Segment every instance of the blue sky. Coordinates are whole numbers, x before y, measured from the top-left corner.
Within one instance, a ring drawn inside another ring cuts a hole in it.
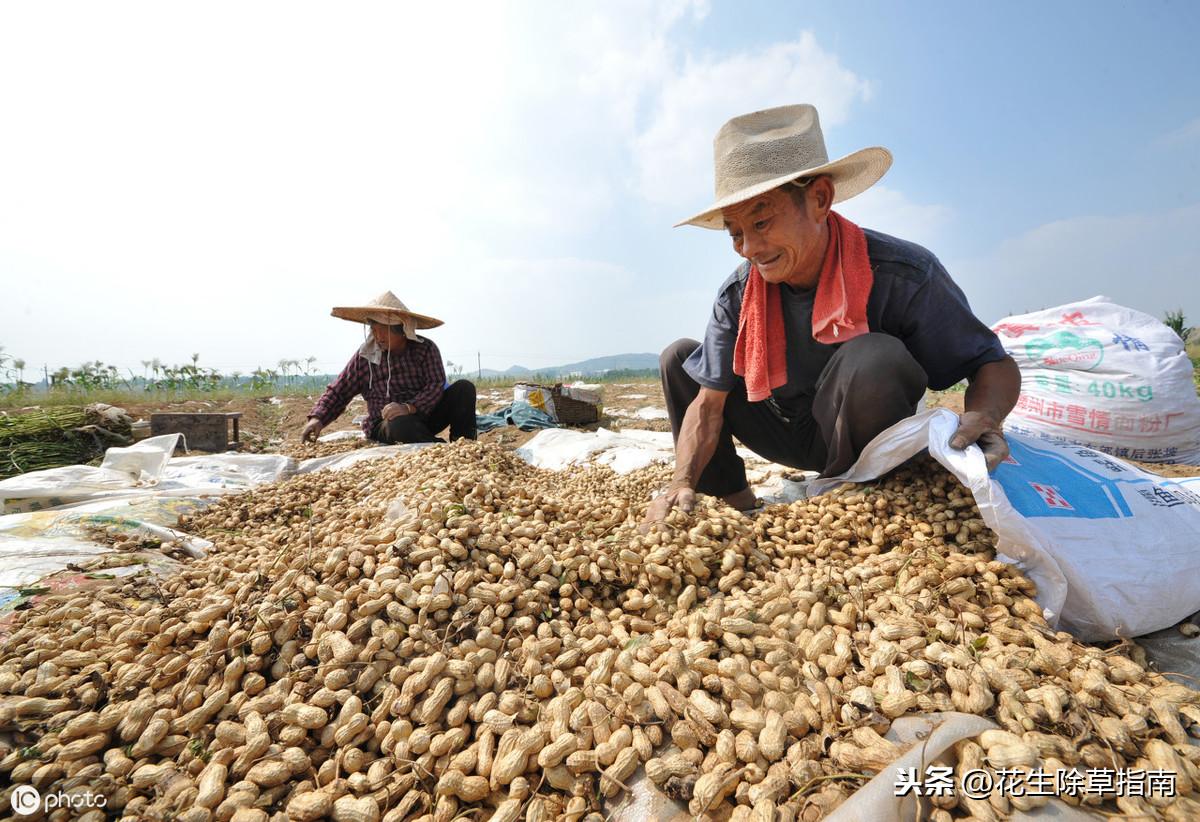
[[[711,138],[721,121],[754,108],[797,102],[817,104],[831,155],[884,144],[897,160],[880,185],[840,207],[855,221],[926,245],[941,258],[985,321],[1099,294],[1155,315],[1181,307],[1200,324],[1200,58],[1190,40],[1200,29],[1200,7],[1193,3],[703,3],[509,3],[420,10],[414,5],[208,4],[5,5],[0,16],[0,276],[8,299],[0,317],[0,346],[32,364],[69,365],[96,358],[140,371],[140,360],[184,361],[193,353],[228,372],[313,355],[325,371],[342,366],[362,332],[328,316],[329,308],[392,289],[413,308],[447,320],[432,336],[449,359],[492,367],[545,365],[623,351],[657,351],[678,336],[700,336],[716,288],[738,261],[721,233],[671,226],[711,198]]]

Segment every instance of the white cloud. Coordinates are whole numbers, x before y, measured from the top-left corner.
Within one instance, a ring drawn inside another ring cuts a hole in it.
[[[1048,223],[1000,245],[995,252],[983,258],[959,261],[950,268],[970,296],[977,314],[989,323],[1008,315],[1054,306],[1103,294],[1124,305],[1160,318],[1165,311],[1182,307],[1189,318],[1200,317],[1200,272],[1196,271],[1200,260],[1200,204],[1164,212],[1107,217],[1080,217]]]
[[[564,5],[525,5],[507,28],[510,72],[499,119],[487,125],[487,138],[482,148],[488,168],[480,174],[487,185],[476,188],[480,208],[499,222],[517,229],[551,230],[555,235],[576,235],[599,220],[623,198],[629,160],[628,143],[635,137],[638,114],[656,97],[682,57],[671,39],[677,27],[704,19],[707,3],[692,0],[652,3],[618,0],[599,6]]]
[[[446,216],[472,178],[469,146],[478,138],[465,121],[493,117],[505,62],[492,43],[496,15],[485,7],[457,22],[455,45],[494,67],[482,76],[469,64],[448,57],[445,45],[427,36],[426,28],[445,28],[454,14],[387,6],[327,16],[301,6],[294,15],[268,6],[227,6],[224,13],[196,13],[155,3],[113,10],[83,3],[72,11],[35,15],[0,27],[0,105],[21,126],[0,131],[0,250],[23,250],[73,279],[111,278],[175,298],[187,292],[171,278],[202,278],[253,290],[261,278],[281,269],[314,274],[391,264],[400,245],[410,257],[432,256],[449,241]],[[424,72],[437,72],[438,85],[412,81]]]
[[[1156,142],[1161,145],[1167,146],[1182,145],[1194,142],[1200,139],[1200,116],[1183,125],[1161,136]]]
[[[699,204],[712,194],[712,139],[720,125],[735,114],[801,101],[813,103],[820,113],[822,128],[827,131],[846,120],[854,103],[870,98],[871,84],[840,64],[837,56],[821,48],[812,32],[803,32],[797,41],[776,44],[764,49],[725,56],[688,57],[680,70],[665,77],[651,120],[633,142],[637,190],[647,201],[677,207]]]
[[[330,305],[366,299],[389,287],[409,304],[447,320],[433,336],[456,363],[482,349],[487,367],[534,366],[625,350],[657,350],[679,334],[700,334],[717,282],[693,285],[609,261],[638,254],[624,244],[638,198],[684,210],[704,202],[711,190],[711,138],[721,122],[740,111],[799,100],[815,102],[827,130],[846,122],[871,87],[808,33],[752,52],[694,53],[683,45],[708,10],[705,2],[620,0],[600,5],[536,3],[447,7],[363,3],[347,8],[301,3],[224,4],[6,5],[0,10],[0,193],[0,277],[15,294],[4,310],[0,341],[14,355],[53,366],[97,358],[133,368],[150,356],[180,363],[199,350],[202,361],[232,371],[315,353],[322,369],[340,368],[360,337],[359,328],[327,317]],[[853,201],[867,225],[916,239],[935,235],[949,218],[942,208],[911,203],[899,192],[881,188]]]

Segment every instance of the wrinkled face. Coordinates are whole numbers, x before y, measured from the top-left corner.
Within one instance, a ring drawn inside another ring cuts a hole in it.
[[[722,210],[725,226],[732,239],[735,251],[755,265],[765,280],[770,283],[785,283],[804,288],[816,287],[827,244],[826,218],[832,199],[832,184],[827,177],[819,177],[803,190],[794,193],[785,186]]]
[[[371,333],[377,344],[385,351],[399,352],[404,350],[408,341],[403,331],[402,325],[385,325],[372,320],[369,324]]]

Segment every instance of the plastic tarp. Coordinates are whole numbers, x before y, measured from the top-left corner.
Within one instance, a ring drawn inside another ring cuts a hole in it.
[[[617,432],[600,427],[595,433],[566,429],[553,429],[541,431],[516,451],[519,456],[534,466],[552,470],[562,470],[570,466],[591,464],[608,465],[617,473],[623,474],[658,463],[671,463],[674,459],[674,445],[671,433],[631,429],[625,429]],[[789,502],[806,497],[807,481],[816,476],[815,472],[804,472],[767,462],[743,446],[736,451],[746,462],[748,479],[757,496],[769,504]]]
[[[157,490],[228,493],[241,491],[261,484],[280,481],[295,473],[299,463],[294,458],[275,454],[215,454],[176,458],[169,461],[160,478]]]
[[[674,459],[673,441],[670,433],[635,430],[612,431],[603,427],[592,433],[569,429],[549,429],[541,431],[516,451],[518,455],[534,466],[551,470],[562,470],[572,465],[595,464],[607,465],[621,475],[656,463],[668,462]]]
[[[101,466],[74,465],[25,473],[0,482],[0,499],[3,503],[2,512],[43,509],[107,496],[120,495],[155,485],[179,440],[180,434],[171,434],[146,439],[132,446],[108,448]]]
[[[999,558],[1014,563],[1038,585],[1037,600],[1050,620],[1085,641],[1129,638],[1172,626],[1200,607],[1200,478],[1165,478],[1150,474],[1116,458],[1050,435],[1006,435],[1013,455],[989,477],[981,450],[973,446],[961,452],[948,447],[958,423],[957,414],[940,408],[903,420],[879,435],[869,444],[856,463],[841,477],[813,481],[809,490],[814,496],[845,482],[870,482],[925,449],[971,490],[986,525],[997,533]]]
[[[360,440],[365,439],[365,435],[360,428],[355,430],[344,430],[328,433],[318,437],[318,442],[337,442],[349,440]]]
[[[236,493],[259,484],[281,480],[296,472],[297,461],[290,457],[266,454],[220,454],[171,458],[180,434],[147,438],[133,446],[108,449],[100,467],[75,465],[24,474],[0,482],[0,497],[4,502],[3,513],[45,510],[91,501],[139,496],[150,494],[181,496]]]
[[[111,550],[97,532],[118,533],[149,540],[174,541],[186,555],[201,557],[212,544],[169,527],[182,515],[197,510],[207,504],[205,500],[163,496],[147,496],[133,499],[100,500],[59,509],[0,516],[0,588],[21,588],[68,566],[87,562]]]
[[[1171,627],[1136,638],[1136,643],[1143,649],[1154,668],[1165,676],[1191,688],[1196,688],[1200,680],[1200,636],[1188,637],[1181,633],[1177,627]],[[1200,611],[1189,617],[1187,621],[1194,625],[1200,626]]]
[[[428,447],[437,443],[416,443],[362,448],[340,454],[308,459],[299,463],[294,472],[296,474],[305,474],[320,470],[344,470],[364,461],[394,457],[401,453]]]
[[[72,466],[10,478],[0,494],[27,494],[11,506],[22,510],[0,516],[0,590],[0,601],[11,602],[16,591],[62,569],[87,563],[112,552],[106,535],[120,534],[152,541],[173,541],[185,554],[200,557],[212,544],[173,529],[179,518],[211,504],[222,495],[240,493],[257,486],[317,470],[343,470],[365,460],[387,458],[426,444],[383,446],[298,462],[292,457],[268,454],[223,454],[170,458],[178,434],[144,440],[132,448],[110,449],[105,458],[106,467]],[[168,569],[175,567],[163,554],[142,550],[119,573],[126,573],[146,567]]]
[[[476,428],[480,433],[511,425],[525,431],[558,427],[557,421],[549,414],[524,402],[515,402],[508,406],[490,413],[476,415]]]
[[[612,417],[637,419],[646,420],[666,420],[670,418],[667,409],[653,406],[645,406],[633,411],[628,411],[620,408],[615,409],[611,408],[606,410],[607,414]]]
[[[281,481],[295,475],[323,469],[341,470],[364,460],[386,458],[427,444],[380,446],[301,461],[279,454],[217,454],[169,458],[173,445],[159,443],[167,456],[154,470],[128,471],[129,462],[121,469],[85,466],[70,466],[25,474],[0,482],[0,497],[5,503],[4,514],[59,508],[90,501],[151,495],[202,496],[238,493],[265,483]],[[151,438],[138,444],[143,445],[162,438]],[[130,451],[134,449],[108,449],[112,451]],[[174,434],[167,437],[173,439],[180,435]]]

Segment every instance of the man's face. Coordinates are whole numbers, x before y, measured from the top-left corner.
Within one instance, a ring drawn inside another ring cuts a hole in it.
[[[832,187],[827,178],[819,178],[798,194],[806,206],[797,205],[797,196],[782,187],[721,211],[736,252],[755,265],[766,282],[785,283],[809,289],[817,284],[825,251],[825,220],[832,195]]]
[[[404,350],[407,343],[407,338],[404,334],[401,325],[388,326],[371,320],[370,327],[372,335],[378,345],[385,351],[394,351],[398,352]]]

